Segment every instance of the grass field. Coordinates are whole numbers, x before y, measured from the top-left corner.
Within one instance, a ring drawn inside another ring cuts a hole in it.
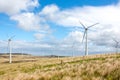
[[[0,80],[120,80],[120,54],[103,54],[101,55],[94,55],[79,57],[73,57],[55,58],[44,58],[28,56],[14,56],[13,59],[13,63],[11,64],[8,63],[8,57],[0,57]]]

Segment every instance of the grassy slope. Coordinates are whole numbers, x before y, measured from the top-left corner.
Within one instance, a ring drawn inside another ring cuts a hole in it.
[[[120,80],[120,54],[107,54],[105,55],[93,55],[85,57],[63,58],[58,59],[56,58],[39,58],[31,57],[33,58],[27,57],[15,57],[13,60],[18,63],[7,64],[9,63],[3,63],[7,61],[7,58],[0,58],[0,80]]]

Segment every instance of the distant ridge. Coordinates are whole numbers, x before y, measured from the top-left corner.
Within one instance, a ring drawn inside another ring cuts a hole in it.
[[[24,53],[12,53],[12,55],[30,55],[32,54]],[[0,53],[0,55],[9,55],[9,53]]]

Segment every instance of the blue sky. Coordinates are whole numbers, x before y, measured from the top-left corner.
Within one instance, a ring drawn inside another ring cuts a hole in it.
[[[97,22],[101,23],[92,29],[95,31],[89,31],[89,41],[88,39],[89,45],[89,50],[90,54],[96,53],[113,52],[115,43],[111,40],[111,38],[115,38],[118,40],[117,34],[119,34],[119,22],[120,4],[119,0],[70,0],[24,0],[18,0],[14,1],[8,0],[3,0],[5,1],[0,0],[0,35],[1,33],[0,40],[2,45],[0,47],[1,48],[0,52],[7,52],[6,49],[7,42],[6,41],[9,37],[15,35],[12,42],[13,48],[13,52],[21,52],[21,50],[23,50],[22,52],[26,53],[30,53],[34,55],[40,55],[44,53],[44,55],[56,54],[57,55],[70,55],[74,50],[75,55],[83,55],[84,53],[84,46],[81,42],[84,30],[80,27],[82,27],[79,22],[79,20],[81,21],[87,26],[91,25]],[[66,54],[61,54],[63,50],[63,53],[65,50]],[[70,46],[74,46],[72,44],[75,43],[74,48]],[[94,50],[92,49],[97,48]]]
[[[50,4],[55,4],[61,7],[62,9],[67,8],[79,6],[84,6],[88,5],[97,6],[102,6],[107,5],[114,4],[118,3],[118,0],[70,0],[72,1],[68,0],[43,0],[45,1],[41,0],[39,1],[42,5],[41,4],[42,7]]]

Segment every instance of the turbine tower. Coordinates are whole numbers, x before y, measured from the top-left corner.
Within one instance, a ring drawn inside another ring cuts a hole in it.
[[[81,21],[80,23],[84,29],[84,32],[82,42],[84,41],[84,37],[85,39],[85,54],[87,57],[88,53],[88,32],[89,28],[90,28],[100,23],[96,23],[92,25],[87,27],[84,25],[83,24]]]
[[[112,40],[116,43],[115,47],[116,49],[116,53],[117,55],[118,51],[119,42],[115,39]]]
[[[11,44],[12,38],[16,37],[14,36],[13,36],[9,38],[8,41],[9,54],[9,63],[12,63],[12,56],[11,51],[12,53]]]

